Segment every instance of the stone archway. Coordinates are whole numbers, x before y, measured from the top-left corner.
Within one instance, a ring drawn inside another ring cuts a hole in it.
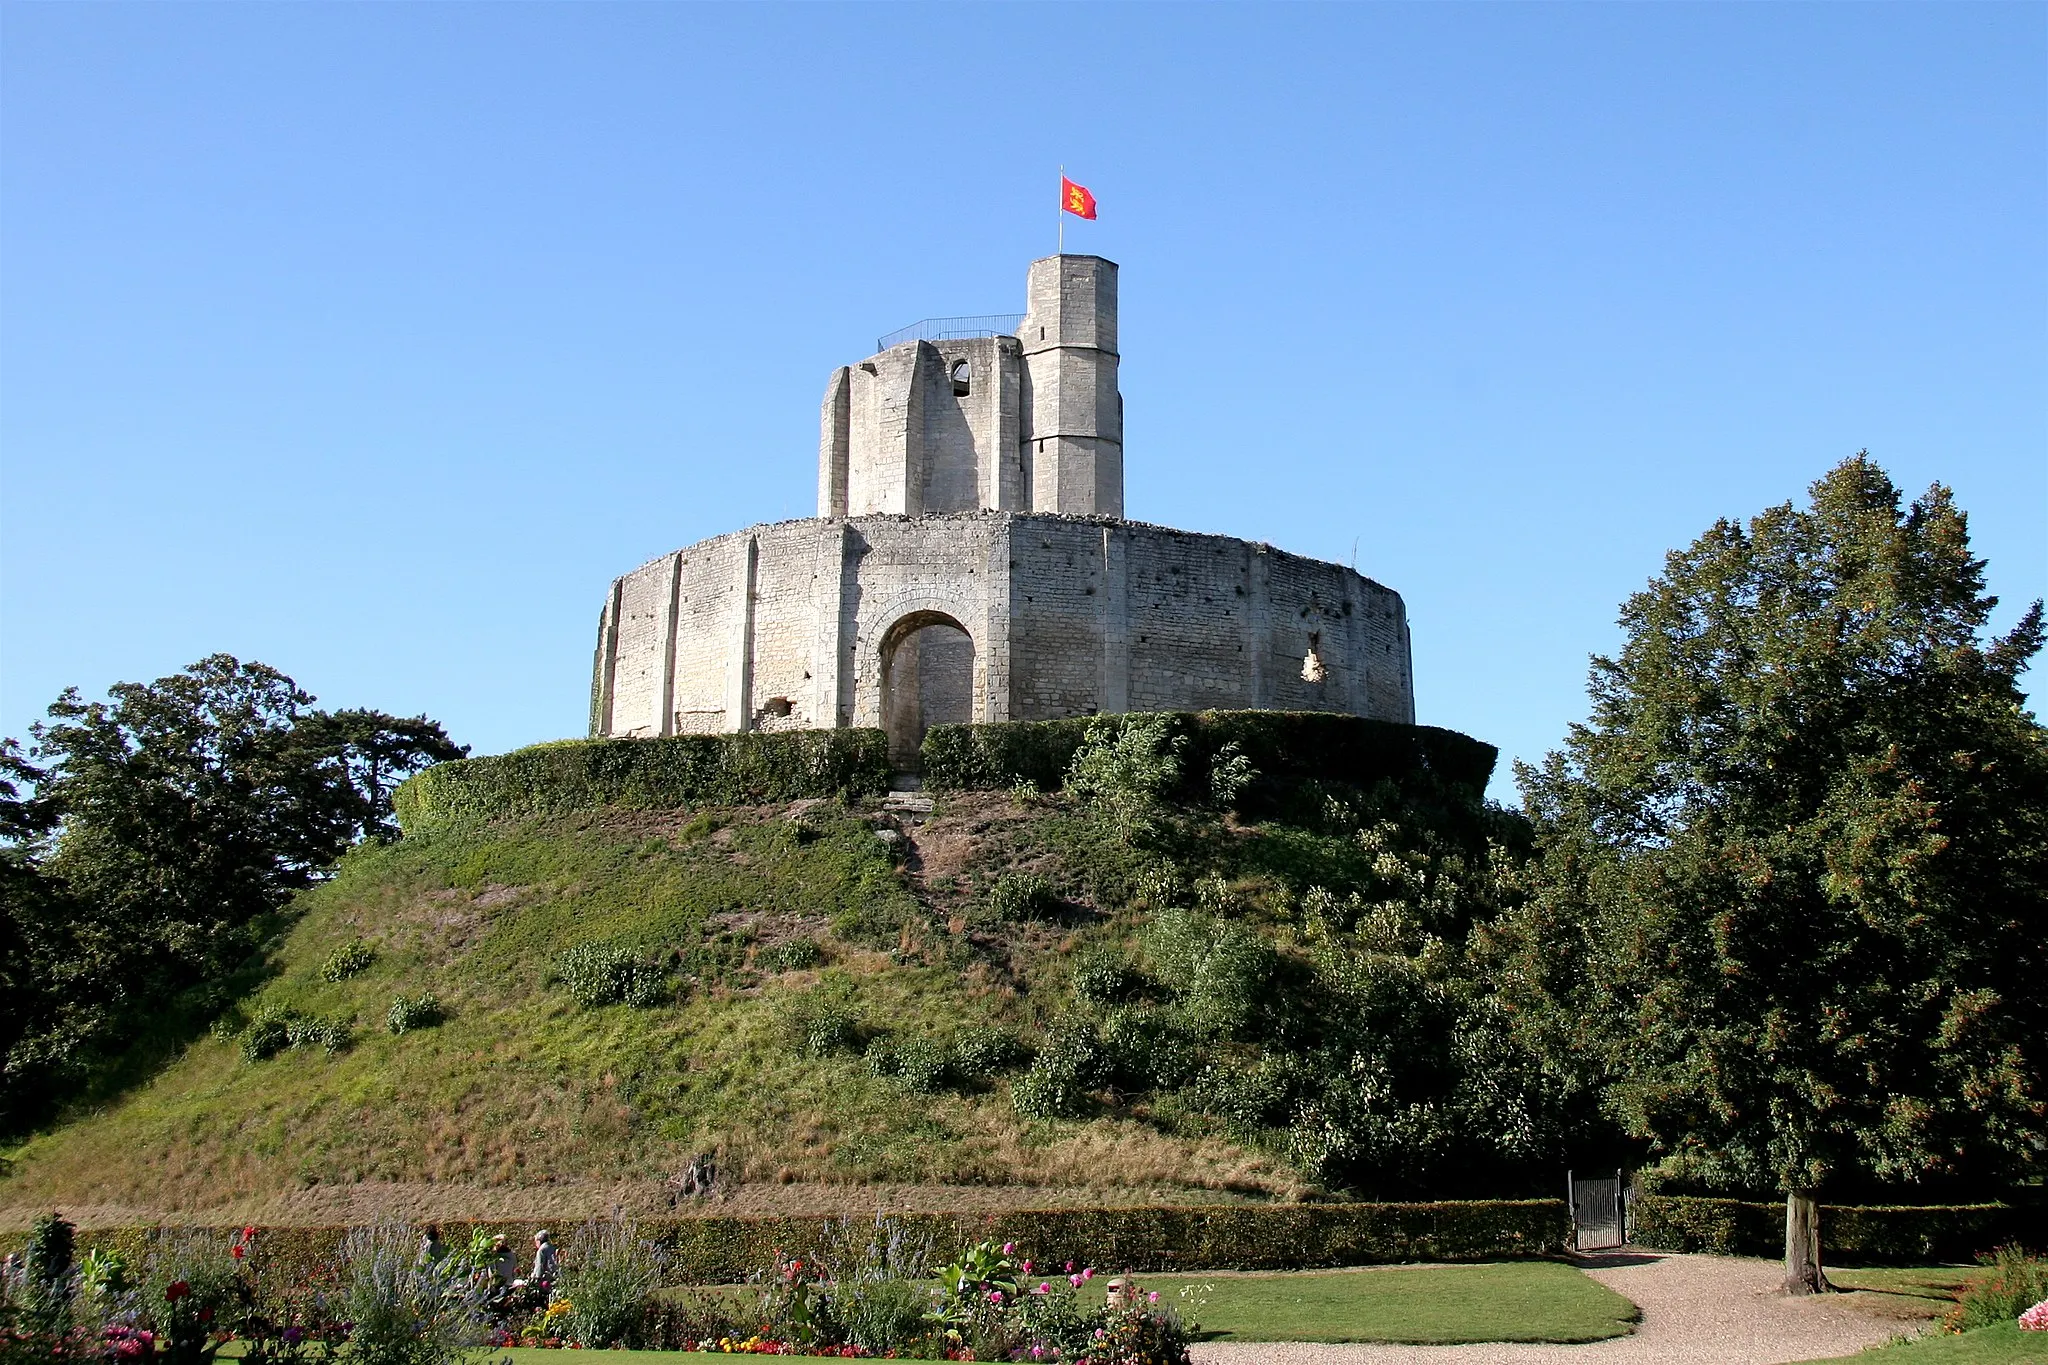
[[[920,609],[900,618],[885,631],[879,651],[882,726],[888,737],[891,762],[899,772],[920,771],[920,747],[926,731],[934,724],[971,722],[974,718],[975,646],[971,635],[956,618],[943,612]]]

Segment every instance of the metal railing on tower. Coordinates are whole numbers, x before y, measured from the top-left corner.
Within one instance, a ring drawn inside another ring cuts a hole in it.
[[[935,341],[968,339],[1014,334],[1026,314],[1012,314],[927,318],[878,338],[876,349],[881,351],[912,340]]]

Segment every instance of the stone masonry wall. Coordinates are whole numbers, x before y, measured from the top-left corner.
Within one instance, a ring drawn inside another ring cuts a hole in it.
[[[1406,616],[1399,595],[1345,568],[1236,539],[1105,519],[982,512],[951,515],[812,519],[759,526],[687,547],[618,579],[602,613],[593,681],[593,733],[651,735],[745,729],[918,723],[913,695],[937,701],[909,664],[890,678],[899,642],[936,623],[957,626],[967,638],[948,637],[948,712],[963,684],[974,720],[1032,719],[1131,710],[1262,708],[1335,711],[1413,722]]]

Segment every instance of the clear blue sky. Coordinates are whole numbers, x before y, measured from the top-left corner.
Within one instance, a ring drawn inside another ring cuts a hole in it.
[[[2038,4],[1218,6],[9,5],[0,18],[0,732],[19,736],[62,687],[157,677],[214,650],[278,665],[327,703],[433,715],[482,753],[582,731],[595,620],[611,577],[699,537],[814,510],[817,403],[829,368],[865,356],[878,334],[927,315],[1019,311],[1025,262],[1053,249],[1058,164],[1099,195],[1101,221],[1071,227],[1067,246],[1120,261],[1130,516],[1351,561],[1407,598],[1420,715],[1535,759],[1583,712],[1587,656],[1614,645],[1616,606],[1718,515],[1752,515],[1864,446],[1907,487],[1954,486],[2009,621],[2048,585],[2048,8]]]

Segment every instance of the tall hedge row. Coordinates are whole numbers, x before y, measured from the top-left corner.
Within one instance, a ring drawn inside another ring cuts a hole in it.
[[[1823,1258],[1833,1262],[1894,1262],[1963,1261],[2002,1244],[2017,1243],[2048,1250],[2048,1222],[2042,1209],[2026,1204],[1986,1203],[1932,1206],[1884,1205],[1822,1206],[1820,1223]],[[1783,1253],[1785,1213],[1784,1204],[1646,1193],[1631,1200],[1632,1239],[1636,1244],[1657,1249],[1771,1257]]]
[[[1108,1270],[1265,1270],[1413,1261],[1474,1260],[1557,1254],[1568,1240],[1569,1222],[1561,1200],[1388,1204],[1319,1204],[1065,1209],[992,1213],[904,1213],[890,1216],[909,1231],[929,1234],[939,1255],[948,1257],[982,1239],[1017,1242],[1019,1255],[1058,1265],[1070,1260]],[[776,1252],[811,1255],[828,1239],[828,1220],[821,1217],[750,1218],[711,1215],[641,1221],[641,1234],[669,1248],[673,1283],[730,1283],[771,1265]],[[346,1229],[335,1227],[258,1229],[253,1264],[262,1275],[288,1282],[310,1279],[333,1262]],[[574,1226],[556,1222],[441,1223],[445,1243],[463,1246],[475,1227],[507,1235],[514,1247],[530,1255],[532,1233],[546,1225],[565,1248],[572,1242]],[[145,1229],[81,1232],[80,1247],[117,1247],[137,1265],[148,1241]]]
[[[1248,794],[1255,803],[1271,804],[1310,780],[1369,788],[1385,780],[1406,791],[1424,783],[1446,786],[1477,800],[1484,790],[1497,760],[1497,748],[1455,731],[1326,713],[1250,710],[1171,713],[1174,729],[1188,739],[1187,798],[1201,800],[1212,765],[1221,749],[1234,744],[1260,775]],[[1043,790],[1058,789],[1095,716],[1056,720],[931,726],[923,743],[922,760],[926,785],[939,789],[988,790],[1029,782]],[[1113,724],[1128,724],[1135,716],[1107,717]]]
[[[613,806],[668,808],[693,805],[745,805],[817,797],[869,795],[887,790],[890,771],[885,734],[876,729],[837,729],[633,739],[569,741],[532,747],[503,755],[442,763],[413,776],[394,793],[395,814],[407,835],[472,827],[497,818],[560,814]]]

